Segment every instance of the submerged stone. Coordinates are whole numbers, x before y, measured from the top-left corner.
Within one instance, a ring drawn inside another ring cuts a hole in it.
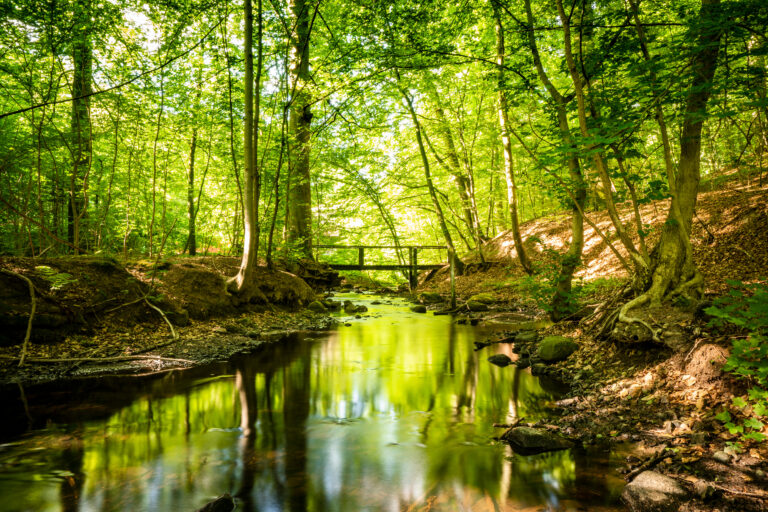
[[[501,439],[511,445],[515,452],[524,455],[529,455],[551,451],[555,451],[567,449],[573,447],[573,443],[557,434],[544,429],[528,427],[513,427],[502,435]]]
[[[632,512],[668,512],[677,511],[682,503],[688,499],[688,493],[677,480],[653,471],[644,471],[625,487],[622,493],[622,499]]]
[[[504,354],[496,354],[491,356],[487,360],[491,363],[501,367],[505,367],[512,364],[512,360],[508,356]]]
[[[578,349],[578,345],[569,338],[562,336],[548,336],[542,339],[539,348],[538,355],[541,360],[547,363],[553,363],[565,360],[574,352]]]
[[[410,307],[410,311],[417,313],[426,313],[427,311],[426,306],[422,305],[415,305]]]

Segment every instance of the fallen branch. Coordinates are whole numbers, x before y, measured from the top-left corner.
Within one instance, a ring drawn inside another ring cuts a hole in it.
[[[167,317],[163,311],[158,307],[152,304],[145,298],[144,300],[149,307],[155,310],[159,313],[170,328],[173,339],[178,339],[178,335],[175,330],[172,324]]]
[[[22,351],[19,363],[20,368],[24,364],[27,353],[28,345],[31,334],[34,316],[36,311],[36,307],[37,303],[35,295],[35,287],[31,280],[25,276],[7,269],[0,269],[5,274],[17,277],[25,281],[28,285],[31,302],[30,312],[25,336],[22,347]]]
[[[727,493],[736,495],[764,500],[768,499],[768,494],[764,493],[753,493],[744,491],[740,491],[728,488],[715,483],[710,481],[709,485],[719,490]]]
[[[50,364],[64,363],[81,362],[113,362],[122,361],[145,360],[155,360],[167,362],[175,362],[187,364],[193,364],[196,362],[191,360],[178,358],[172,358],[149,355],[139,355],[137,356],[118,356],[99,358],[90,357],[76,358],[27,358],[27,362]],[[13,356],[0,356],[0,359],[11,360],[16,360],[17,358]]]
[[[636,476],[644,471],[651,469],[655,466],[665,458],[673,453],[672,451],[668,450],[667,446],[665,446],[660,450],[653,456],[642,463],[637,467],[631,471],[624,477],[626,481],[630,481]]]

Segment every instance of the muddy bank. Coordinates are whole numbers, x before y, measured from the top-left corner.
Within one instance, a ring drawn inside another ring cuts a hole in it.
[[[71,257],[44,259],[5,258],[0,262],[0,290],[0,324],[4,327],[0,333],[0,383],[29,383],[107,374],[151,372],[227,359],[236,353],[252,350],[262,344],[280,340],[294,332],[329,329],[335,322],[326,316],[303,311],[304,307],[316,298],[316,292],[302,279],[289,271],[256,269],[253,282],[259,293],[245,303],[226,291],[225,278],[236,273],[238,262],[235,258],[179,258],[157,262],[139,261],[124,265],[111,258]],[[35,309],[27,352],[27,364],[18,368],[31,307],[29,283],[34,287]],[[319,275],[318,282],[334,282],[330,272],[302,267],[304,274]]]

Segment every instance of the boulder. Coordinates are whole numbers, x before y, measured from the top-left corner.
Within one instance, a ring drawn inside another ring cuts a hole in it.
[[[471,301],[479,302],[485,304],[491,304],[497,301],[491,293],[479,293],[481,294],[476,294],[472,296],[468,299],[468,302]]]
[[[689,498],[688,493],[677,480],[653,471],[643,471],[633,481],[626,485],[622,494],[622,499],[632,512],[668,512],[677,511],[684,502]]]
[[[523,369],[527,368],[529,367],[531,363],[529,358],[519,358],[515,363],[518,368]]]
[[[510,444],[515,452],[524,455],[529,455],[551,451],[567,449],[573,447],[573,443],[557,434],[545,429],[535,428],[522,426],[512,428],[506,431],[501,437],[502,440]]]
[[[501,367],[505,367],[512,364],[512,360],[508,356],[504,354],[496,354],[487,358],[488,361],[493,364]]]
[[[327,309],[323,303],[319,301],[312,301],[307,307],[307,309],[313,312],[324,314],[322,313],[327,313]]]
[[[574,352],[578,349],[578,345],[569,338],[562,336],[548,336],[543,338],[539,346],[538,355],[541,360],[547,363],[553,363],[565,360]]]
[[[487,305],[485,303],[473,300],[470,299],[466,304],[469,310],[475,312],[483,311],[487,311],[489,309]]]
[[[326,300],[321,301],[323,306],[328,310],[331,311],[337,311],[341,309],[342,304],[339,302],[328,299],[324,299]]]
[[[427,311],[426,306],[422,305],[415,305],[410,307],[410,311],[417,313],[426,313]]]
[[[434,304],[443,302],[443,298],[439,293],[431,292],[422,292],[418,297],[418,301],[423,304]]]
[[[536,376],[545,375],[547,371],[547,366],[541,363],[532,363],[531,366],[531,375]]]
[[[233,499],[229,494],[225,493],[225,494],[208,503],[204,506],[196,511],[198,512],[232,512],[235,508],[235,503]]]

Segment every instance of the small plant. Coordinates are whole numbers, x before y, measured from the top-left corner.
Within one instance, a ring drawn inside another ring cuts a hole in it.
[[[51,286],[51,290],[59,290],[65,287],[66,285],[77,282],[77,279],[70,275],[72,274],[60,272],[48,266],[36,266],[35,269],[45,280],[49,282]]]
[[[723,422],[732,434],[740,434],[743,439],[762,441],[767,437],[762,432],[766,425],[759,419],[768,416],[768,283],[764,282],[746,284],[739,281],[728,281],[732,288],[727,295],[716,300],[713,306],[704,311],[715,318],[709,324],[715,326],[733,325],[747,335],[732,338],[732,351],[723,369],[747,381],[752,385],[745,397],[735,397],[732,401],[733,405],[742,412],[743,419],[737,423],[729,411],[723,411],[714,417]]]

